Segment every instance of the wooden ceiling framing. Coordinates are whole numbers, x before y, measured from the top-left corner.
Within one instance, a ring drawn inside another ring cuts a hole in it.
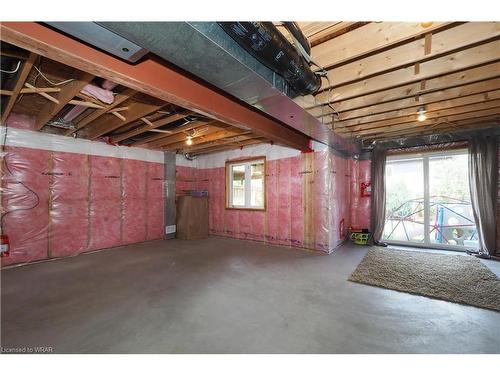
[[[93,75],[2,42],[2,69],[7,70],[19,63],[16,73],[3,75],[1,93],[1,120],[4,125],[8,116],[13,112],[35,116],[34,130],[93,140],[101,138],[113,144],[133,145],[157,150],[190,153],[194,155],[241,147],[251,143],[269,142],[270,141],[251,132],[218,121],[214,121],[196,113],[121,85],[113,85],[114,100],[111,104],[107,104],[94,97],[81,92],[89,83],[98,86],[105,81]],[[57,124],[54,120],[60,119],[72,109],[79,106],[84,108],[83,112],[70,121]],[[187,136],[192,136],[193,145],[186,145]]]
[[[500,125],[500,22],[453,22],[405,23],[378,22],[350,25],[344,22],[318,23],[298,23],[313,46],[311,53],[313,60],[327,71],[330,85],[325,78],[321,90],[313,96],[297,98],[296,102],[321,121],[345,137],[366,140],[390,139],[395,137],[455,131],[465,129],[475,129]],[[418,108],[424,108],[428,120],[417,122]],[[328,34],[328,29],[341,28],[344,23],[344,32]]]
[[[375,140],[488,127],[500,125],[500,22],[436,22],[418,23],[374,22],[298,22],[310,42],[313,61],[327,72],[320,91],[314,95],[294,99],[304,109],[347,139]],[[223,116],[212,116],[225,122],[216,121],[198,113],[214,113],[185,102],[208,102],[205,95],[184,90],[176,102],[159,91],[137,85],[132,75],[126,79],[122,71],[135,72],[135,68],[119,62],[109,63],[117,69],[101,69],[98,77],[71,66],[93,72],[97,69],[86,69],[90,62],[52,48],[15,36],[7,26],[5,31],[26,50],[2,43],[1,54],[15,62],[19,58],[22,62],[14,78],[2,83],[2,124],[12,111],[36,116],[36,129],[89,139],[106,138],[110,143],[197,154],[241,147],[249,144],[281,140],[283,144],[303,145],[306,139],[283,128],[269,130],[272,124],[252,113],[241,116],[229,102]],[[88,83],[101,84],[105,78],[122,84],[113,88],[114,102],[108,105],[80,92]],[[70,122],[71,127],[63,129],[52,126],[54,120],[66,113],[71,106],[80,106],[86,109]],[[55,33],[32,24],[34,38],[42,33]],[[423,107],[428,118],[422,122],[417,122],[417,113]],[[149,70],[163,73],[164,67],[153,66],[154,62],[148,61]],[[247,128],[239,117],[251,118],[254,124]],[[185,143],[189,135],[192,139],[192,146]],[[59,40],[60,46],[65,46],[66,40]],[[26,26],[14,25],[15,30]],[[229,99],[216,97],[219,102]],[[169,71],[168,76],[178,76]],[[87,51],[88,56],[96,51]]]

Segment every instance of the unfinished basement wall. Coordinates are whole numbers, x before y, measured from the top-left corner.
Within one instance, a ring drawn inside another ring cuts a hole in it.
[[[210,228],[212,234],[261,241],[269,243],[326,250],[313,239],[312,244],[305,244],[304,216],[301,212],[307,212],[304,200],[304,174],[307,170],[304,165],[307,155],[288,150],[292,154],[279,153],[286,149],[271,146],[265,146],[255,149],[249,148],[241,151],[226,153],[220,153],[204,157],[194,162],[189,162],[179,155],[176,170],[176,187],[177,195],[185,195],[189,190],[200,189],[209,190],[210,216]],[[331,218],[327,220],[323,217],[320,221],[332,228],[331,238],[322,242],[334,245],[342,240],[340,223],[343,218],[345,228],[370,228],[371,197],[362,195],[361,184],[371,182],[371,160],[367,157],[344,159],[331,155],[332,194]],[[269,211],[265,213],[239,211],[227,215],[225,208],[225,177],[224,164],[226,159],[258,156],[267,155],[268,165],[267,173],[269,178],[267,194]],[[295,183],[289,193],[284,189],[279,189],[276,184],[290,179]],[[289,218],[292,224],[290,229],[279,225],[280,211],[282,220]],[[498,215],[498,223],[500,223],[500,173],[499,169]],[[497,227],[497,248],[500,249],[500,224]],[[294,212],[287,213],[291,201]],[[319,160],[323,159],[317,154],[311,160]],[[316,238],[326,238],[319,232]],[[344,194],[348,194],[348,200],[343,200]],[[321,207],[317,207],[315,212],[321,212]],[[498,155],[500,167],[500,146]],[[211,165],[219,165],[215,168],[210,168]],[[302,173],[299,179],[297,173]],[[316,180],[316,187],[320,185]],[[349,185],[345,188],[347,180]],[[350,203],[343,204],[338,201]],[[300,206],[300,210],[295,209]]]
[[[361,182],[371,182],[371,161],[368,159],[353,159],[351,162],[351,214],[351,226],[354,228],[370,228],[370,212],[371,208],[370,203],[370,197],[361,197]],[[498,191],[497,218],[497,252],[500,252],[500,139],[499,137],[498,158],[499,162]]]
[[[330,252],[338,246],[346,236],[350,221],[350,182],[349,159],[336,155],[327,148],[316,145],[316,151],[309,153],[304,153],[288,148],[272,145],[259,145],[237,150],[202,156],[192,163],[178,155],[176,170],[177,195],[193,188],[209,191],[209,225],[211,234],[284,246],[298,247]],[[225,210],[225,161],[243,159],[256,156],[266,156],[266,211],[236,210]]]
[[[497,249],[496,253],[499,254],[500,252],[500,136],[498,140],[499,141],[498,148],[498,155],[497,153],[498,159],[498,164],[499,168],[498,177],[498,193],[497,212],[497,238],[496,236],[497,242]]]
[[[2,258],[2,266],[60,257],[72,256],[84,252],[162,238],[164,231],[164,180],[163,153],[141,149],[112,146],[99,142],[94,142],[30,131],[33,127],[34,119],[25,115],[11,114],[8,120],[7,142],[2,167],[2,191],[3,233],[8,235],[10,243],[10,256]]]
[[[367,184],[371,183],[371,160],[365,158],[363,159],[357,158],[350,160],[351,188],[350,187],[351,203],[350,209],[351,211],[351,226],[355,229],[370,229],[371,202],[371,197],[362,191],[362,184]]]

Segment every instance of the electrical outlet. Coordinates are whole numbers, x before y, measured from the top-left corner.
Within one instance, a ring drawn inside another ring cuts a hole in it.
[[[176,225],[170,225],[165,227],[165,233],[167,234],[171,234],[176,232]]]

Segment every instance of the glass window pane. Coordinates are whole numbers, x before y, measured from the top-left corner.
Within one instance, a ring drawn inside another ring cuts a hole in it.
[[[264,165],[261,161],[257,163],[251,163],[251,201],[250,203],[252,207],[264,208]]]
[[[232,206],[245,206],[245,165],[231,165],[232,185],[231,187],[232,191]]]
[[[470,198],[468,179],[468,155],[465,153],[457,155],[438,155],[429,157],[429,194],[430,220],[428,229],[430,242],[435,244],[456,245],[477,248],[478,240]]]
[[[423,162],[423,158],[413,158],[415,159],[397,160],[388,160],[386,164],[386,219],[383,236],[383,239],[387,240],[420,243],[424,243],[424,185]]]

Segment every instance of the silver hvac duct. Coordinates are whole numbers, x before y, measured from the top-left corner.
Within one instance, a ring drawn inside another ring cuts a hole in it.
[[[244,49],[216,22],[111,22],[85,23],[86,33],[81,32],[82,27],[78,26],[78,34],[72,31],[78,23],[64,22],[50,23],[50,25],[122,58],[115,47],[96,43],[94,34],[104,30],[122,38],[122,43],[128,43],[150,52],[239,99],[317,141],[325,144],[344,154],[357,153],[358,147],[346,141],[292,100],[298,94],[291,85],[281,76],[259,61]]]

